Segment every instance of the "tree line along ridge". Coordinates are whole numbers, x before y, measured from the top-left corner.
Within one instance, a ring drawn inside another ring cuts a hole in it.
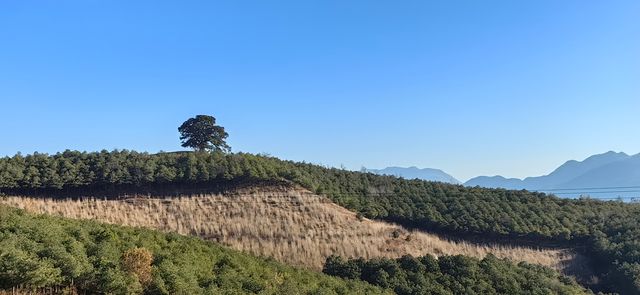
[[[52,155],[43,154],[17,155],[0,159],[0,192],[7,194],[36,194],[43,193],[64,196],[66,191],[102,192],[123,187],[143,190],[154,186],[167,187],[203,185],[209,187],[235,181],[248,182],[270,180],[287,181],[328,197],[336,203],[370,218],[392,221],[408,226],[456,234],[479,234],[498,238],[503,237],[514,239],[557,242],[583,247],[600,273],[599,289],[640,295],[640,247],[636,241],[640,239],[639,205],[613,201],[605,202],[587,199],[574,200],[525,191],[475,188],[418,180],[411,180],[349,171],[306,163],[279,160],[273,157],[243,153],[201,152],[187,152],[150,154],[124,150],[89,152],[66,151]]]

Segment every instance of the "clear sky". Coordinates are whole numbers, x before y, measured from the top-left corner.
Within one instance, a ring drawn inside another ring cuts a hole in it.
[[[440,168],[462,180],[478,175],[532,176],[546,173],[570,158],[581,160],[589,155],[614,150],[634,154],[640,152],[640,1],[556,1],[367,1],[15,1],[0,1],[0,156],[38,151],[51,153],[68,149],[95,151],[103,149],[180,150],[177,128],[185,119],[197,114],[212,114],[230,133],[229,142],[234,151],[261,152],[284,158],[334,166],[379,168],[392,165]]]

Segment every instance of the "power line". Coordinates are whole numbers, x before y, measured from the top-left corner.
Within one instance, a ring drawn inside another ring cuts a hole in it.
[[[593,193],[619,193],[623,192],[628,193],[637,193],[640,195],[640,190],[626,190],[624,191],[605,191],[587,192],[589,191],[581,192],[564,192],[549,194],[550,195],[565,195],[569,194],[574,195],[584,195],[590,199],[604,200],[627,199],[633,200],[638,199],[640,200],[640,196],[618,196],[613,197],[593,196],[589,196],[586,194]],[[403,193],[391,192],[367,192],[362,194],[354,193],[328,193],[328,195],[348,197],[351,196],[392,196],[401,194]]]
[[[586,191],[566,192],[562,192],[552,193],[555,194],[580,194],[599,193],[640,193],[640,190],[620,190],[616,191]]]
[[[584,191],[589,190],[598,190],[619,189],[640,189],[640,186],[620,186],[616,187],[597,187],[577,188],[566,188],[546,189],[536,189],[534,190],[541,191],[561,191],[582,190]]]

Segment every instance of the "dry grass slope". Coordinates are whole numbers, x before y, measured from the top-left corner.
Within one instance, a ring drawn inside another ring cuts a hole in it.
[[[427,254],[440,255],[462,254],[480,258],[489,253],[518,262],[523,261],[563,269],[576,255],[570,251],[558,249],[538,249],[453,242],[431,234],[407,230],[397,225],[365,219],[359,220],[354,213],[334,204],[329,200],[302,189],[278,186],[240,189],[223,195],[200,195],[161,199],[155,198],[132,198],[121,200],[101,200],[97,199],[73,200],[61,200],[8,197],[0,199],[1,203],[33,212],[57,215],[79,219],[94,219],[104,222],[133,226],[146,227],[188,235],[195,235],[212,240],[236,249],[259,255],[272,257],[281,262],[314,269],[321,269],[326,257],[332,254],[338,254],[345,257],[362,257],[367,259],[377,257],[399,257],[406,254],[417,256]]]

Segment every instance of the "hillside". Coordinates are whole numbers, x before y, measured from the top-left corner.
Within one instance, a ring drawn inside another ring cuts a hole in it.
[[[44,213],[79,219],[91,219],[116,224],[154,228],[164,231],[197,236],[220,243],[235,249],[273,258],[287,264],[321,270],[327,257],[338,254],[343,257],[368,259],[381,257],[398,258],[407,254],[414,256],[433,255],[465,255],[482,259],[490,252],[500,258],[507,258],[515,262],[525,262],[542,265],[561,270],[574,267],[585,259],[566,249],[540,249],[536,248],[448,241],[437,236],[419,231],[409,231],[398,225],[363,218],[359,220],[356,214],[334,204],[328,199],[314,194],[302,188],[285,185],[255,185],[250,187],[230,190],[220,194],[185,196],[166,198],[133,198],[118,200],[84,199],[70,200],[59,200],[36,198],[4,197],[0,203],[38,213]]]
[[[387,267],[372,260],[366,264],[385,268],[363,268],[357,271],[378,288],[356,278],[343,279],[335,278],[316,272],[292,268],[267,259],[254,257],[195,238],[143,229],[110,225],[84,220],[73,220],[27,213],[0,205],[0,294],[213,294],[329,294],[336,295],[359,294],[406,294],[406,283],[402,284],[395,279],[416,268],[406,264]],[[547,293],[568,294],[588,294],[588,291],[550,269],[541,267],[533,268],[526,264],[515,265],[505,260],[499,261],[489,256],[490,262],[481,266],[484,271],[492,269],[492,274],[517,283],[508,285],[513,294]],[[474,266],[461,256],[441,258],[438,269],[423,269],[423,276],[436,280],[438,285],[416,280],[412,288],[431,288],[438,291],[431,294],[455,295],[460,286],[481,284],[484,294],[503,294],[503,282],[475,274]],[[330,259],[325,270],[335,269],[335,259]],[[416,260],[410,256],[403,256],[402,260]],[[342,276],[340,271],[331,276]]]
[[[72,196],[114,196],[130,191],[143,194],[176,195],[197,190],[210,191],[224,183],[243,181],[274,180],[288,181],[302,186],[368,218],[396,222],[406,227],[423,229],[470,239],[566,246],[579,249],[584,252],[597,272],[593,278],[581,282],[597,290],[618,292],[624,294],[640,294],[640,246],[636,243],[640,238],[640,205],[617,202],[603,202],[585,199],[572,200],[519,190],[472,188],[456,185],[354,172],[248,154],[194,153],[164,153],[152,155],[127,151],[88,153],[68,151],[54,155],[38,154],[24,156],[20,155],[0,159],[0,192],[10,195],[22,195],[65,198]]]
[[[499,259],[492,255],[487,256],[481,260],[460,255],[452,256],[443,256],[436,258],[428,255],[420,257],[404,256],[398,259],[375,259],[367,261],[360,259],[354,259],[344,260],[340,257],[333,256],[328,259],[323,272],[343,278],[360,279],[375,285],[392,289],[399,295],[434,294],[502,294],[515,295],[538,294],[593,294],[582,288],[571,279],[537,265],[532,265],[525,263],[514,265],[507,260]]]
[[[142,229],[103,224],[85,220],[81,221],[28,214],[20,210],[0,206],[0,289],[22,288],[17,293],[32,294],[40,292],[44,294],[143,294],[291,294],[383,294],[383,290],[358,281],[336,279],[320,273],[297,269],[267,259],[253,257],[200,239]]]

